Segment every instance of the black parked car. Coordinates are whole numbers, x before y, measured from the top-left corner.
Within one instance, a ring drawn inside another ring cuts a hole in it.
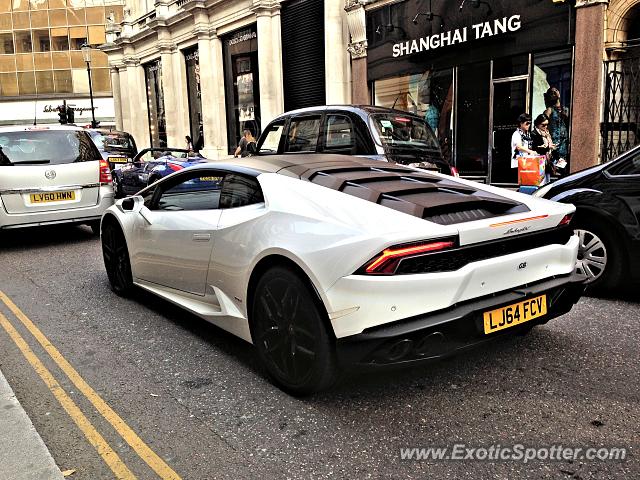
[[[402,111],[372,106],[357,106],[338,105],[305,108],[284,113],[271,122],[259,137],[257,144],[257,155],[308,153],[328,153],[354,155],[439,171],[446,174],[457,176],[457,171],[444,159],[437,139],[430,127],[421,117]]]
[[[138,151],[134,139],[129,133],[120,131],[112,131],[105,129],[86,129],[94,143],[98,148],[104,160],[108,161],[112,170],[118,168],[132,159],[137,155]]]
[[[640,146],[611,162],[584,170],[547,185],[535,192],[535,196],[575,205],[577,209],[572,222],[580,237],[580,248],[578,258],[577,270],[587,275],[588,290],[593,292],[600,290],[611,290],[624,284],[630,280],[640,280]]]

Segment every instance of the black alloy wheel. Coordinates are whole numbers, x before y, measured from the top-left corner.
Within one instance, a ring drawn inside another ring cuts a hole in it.
[[[326,389],[334,383],[337,371],[333,342],[322,319],[321,306],[316,296],[298,274],[284,267],[273,267],[260,278],[256,287],[250,318],[252,338],[260,359],[275,383],[284,390],[295,395],[305,395]]]
[[[133,290],[133,285],[130,261],[126,241],[120,227],[112,222],[108,222],[103,226],[102,239],[102,246],[104,263],[112,290],[118,295],[125,296]]]

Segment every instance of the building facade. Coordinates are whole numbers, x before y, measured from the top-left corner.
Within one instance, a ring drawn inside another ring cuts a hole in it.
[[[183,147],[188,134],[196,144],[202,139],[202,151],[209,159],[229,156],[235,149],[244,129],[249,129],[256,136],[270,120],[285,110],[327,103],[350,103],[350,59],[346,49],[348,34],[344,4],[339,1],[307,0],[217,0],[156,0],[154,4],[141,1],[128,4],[123,22],[107,31],[107,43],[101,47],[109,56],[118,127],[131,132],[140,145]]]
[[[58,122],[56,107],[64,100],[74,109],[77,124],[91,121],[88,71],[80,49],[85,42],[95,47],[105,42],[105,26],[107,22],[118,23],[122,21],[123,0],[1,0],[0,5],[0,124]],[[95,109],[96,119],[106,124],[113,123],[115,119],[107,55],[95,48],[92,52],[92,83],[95,96]]]
[[[585,0],[567,1],[489,0],[483,1],[347,0],[352,57],[353,95],[376,104],[408,110],[424,117],[438,135],[445,154],[464,176],[500,185],[516,183],[516,171],[510,167],[510,139],[520,113],[529,112],[534,118],[541,113],[548,115],[558,153],[569,162],[571,172],[608,160],[639,143],[640,85],[640,2],[636,0]]]

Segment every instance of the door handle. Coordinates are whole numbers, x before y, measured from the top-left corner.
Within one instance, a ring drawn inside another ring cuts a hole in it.
[[[197,234],[193,234],[192,239],[194,241],[206,242],[210,241],[211,237],[211,234],[199,234],[195,233]]]

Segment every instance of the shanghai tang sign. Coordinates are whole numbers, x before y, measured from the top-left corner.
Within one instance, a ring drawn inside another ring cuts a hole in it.
[[[425,36],[420,38],[393,44],[393,57],[399,57],[427,51],[481,39],[520,30],[522,26],[520,15],[513,15],[513,16],[501,18],[474,24],[470,27],[464,27],[446,31],[441,33]]]

